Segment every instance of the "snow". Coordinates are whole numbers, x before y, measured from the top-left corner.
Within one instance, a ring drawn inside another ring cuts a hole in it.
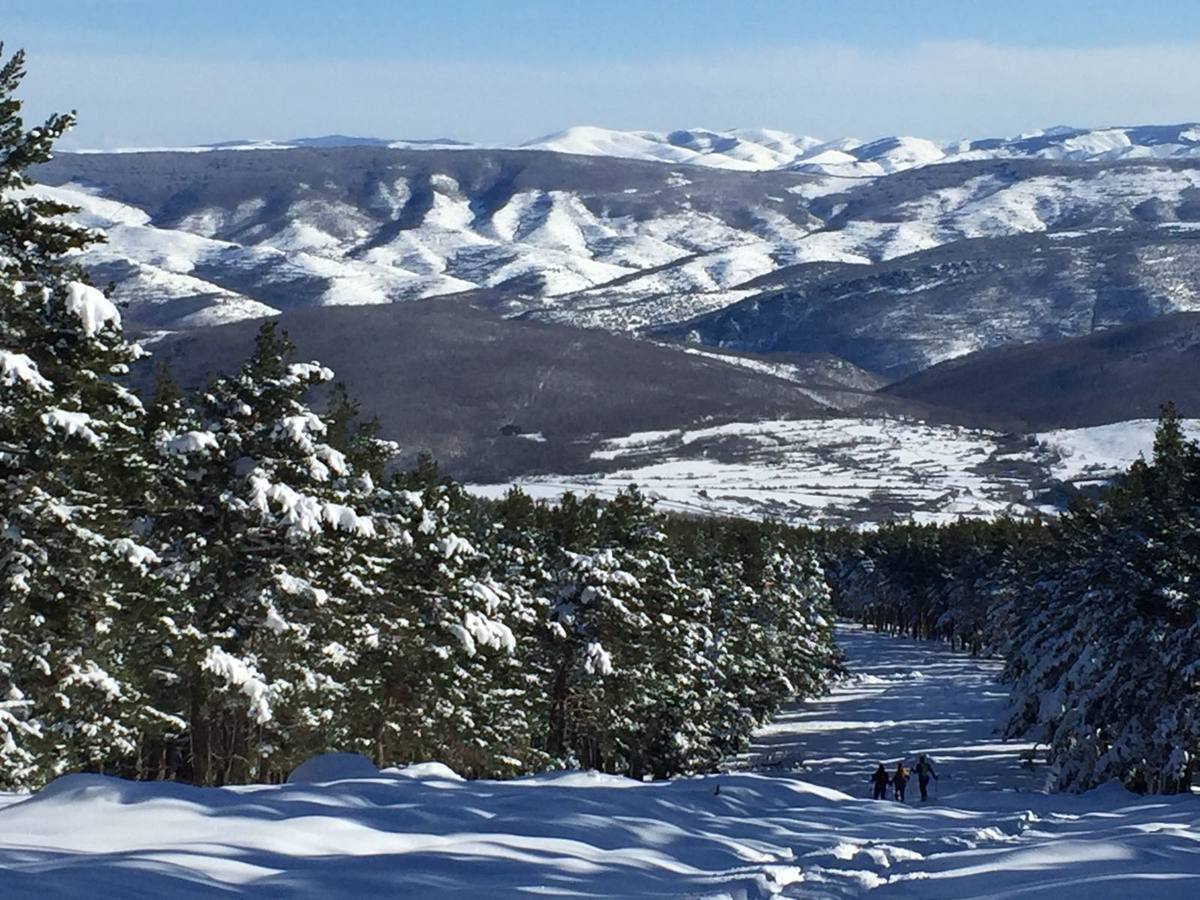
[[[1014,475],[1014,464],[1037,467],[1048,482],[1094,483],[1112,477],[1152,447],[1155,419],[1016,437],[993,431],[900,418],[835,416],[821,419],[734,422],[716,426],[642,432],[605,439],[591,453],[592,460],[608,464],[603,471],[578,474],[537,474],[504,483],[466,485],[474,494],[500,500],[514,483],[536,499],[553,501],[566,492],[610,498],[635,483],[664,509],[688,513],[776,519],[802,525],[871,525],[896,519],[945,524],[962,517],[988,519],[1004,513],[1019,517],[1054,512],[1029,491],[1030,480]],[[717,359],[735,365],[747,365],[786,378],[786,367],[717,355]],[[1200,420],[1184,420],[1184,432],[1200,439]],[[811,392],[822,401],[822,391]]]
[[[132,565],[144,571],[151,565],[160,562],[158,555],[151,549],[141,545],[128,538],[122,538],[115,541],[112,546],[114,552]]]
[[[9,386],[13,386],[20,382],[39,392],[47,392],[52,390],[52,384],[42,376],[35,362],[25,354],[0,350],[0,383]]]
[[[904,510],[915,520],[949,522],[961,515],[988,518],[1007,511],[1018,515],[1029,511],[1024,493],[1027,484],[988,474],[980,466],[1005,455],[1010,449],[1003,435],[983,430],[883,418],[840,418],[743,422],[689,430],[646,432],[610,439],[592,453],[594,459],[621,465],[601,473],[566,476],[542,475],[526,477],[515,483],[537,499],[555,499],[566,491],[610,497],[635,482],[665,510],[756,518],[764,515],[795,523],[827,525],[883,521]],[[475,494],[502,497],[510,485],[468,485]],[[1025,455],[1034,462],[1035,451]]]
[[[1060,480],[1078,483],[1102,481],[1125,469],[1138,458],[1149,459],[1152,453],[1157,420],[1152,419],[1140,419],[1086,428],[1045,432],[1038,435],[1038,440],[1059,457],[1051,466],[1052,473]],[[1185,435],[1194,440],[1200,440],[1200,419],[1185,419],[1180,423]]]
[[[68,311],[79,317],[85,334],[93,337],[106,327],[120,328],[121,322],[120,314],[115,305],[105,297],[103,293],[94,287],[77,282],[71,282],[67,289],[66,304]]]
[[[216,433],[205,431],[189,431],[181,434],[173,435],[160,440],[158,444],[159,450],[168,455],[188,455],[219,447]]]
[[[850,898],[1125,900],[1130,897],[1191,898],[1200,888],[1200,812],[1194,797],[1138,797],[1111,786],[1080,795],[1048,795],[1035,789],[1043,774],[1021,762],[1025,744],[999,742],[992,729],[1005,701],[992,662],[969,659],[940,645],[874,635],[852,626],[838,626],[853,676],[824,699],[793,707],[757,735],[752,754],[732,762],[760,768],[649,784],[592,772],[554,772],[502,782],[464,781],[439,762],[381,770],[358,754],[327,754],[298,767],[287,784],[201,789],[173,783],[134,783],[97,775],[66,775],[31,797],[0,796],[0,860],[6,897],[283,897],[442,896],[467,898],[540,896],[750,898],[781,897]],[[867,800],[871,769],[920,752],[931,753],[939,777],[930,803]]]
[[[607,652],[599,642],[590,642],[586,650],[584,666],[586,672],[602,678],[613,673],[611,654]]]
[[[254,721],[259,724],[264,724],[273,718],[271,703],[272,690],[251,660],[240,658],[226,652],[220,647],[211,647],[200,665],[203,670],[211,673],[242,694],[247,702],[250,714]]]
[[[68,436],[77,437],[94,446],[99,446],[101,442],[99,435],[90,427],[93,420],[87,413],[66,411],[59,409],[51,409],[40,417],[49,430],[60,431]]]
[[[515,650],[516,640],[511,630],[502,622],[490,619],[475,612],[466,612],[463,624],[451,623],[447,627],[456,638],[467,656],[475,656],[480,646],[511,653]]]
[[[426,779],[446,781],[463,781],[464,779],[444,764],[436,762],[427,762],[396,768],[391,768],[384,770],[389,774],[393,774],[402,777],[417,779]]]

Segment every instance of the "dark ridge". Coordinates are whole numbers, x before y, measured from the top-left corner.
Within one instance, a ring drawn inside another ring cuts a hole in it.
[[[384,435],[400,442],[409,457],[428,449],[456,475],[470,480],[498,480],[517,473],[587,471],[604,465],[588,458],[599,439],[634,432],[768,418],[816,417],[830,412],[796,385],[771,376],[653,344],[596,331],[499,318],[460,302],[426,301],[367,307],[333,307],[296,309],[280,316],[280,325],[297,345],[299,360],[317,359],[335,370],[369,415],[380,418]],[[183,385],[200,386],[210,373],[233,371],[250,352],[259,322],[242,322],[171,335],[150,345],[154,362],[168,362]],[[866,411],[925,414],[921,404],[859,391]],[[144,388],[151,376],[151,363],[136,375]],[[540,432],[545,442],[519,437]]]
[[[1173,400],[1184,416],[1200,417],[1200,313],[1181,313],[1058,342],[995,348],[945,362],[883,389],[884,394],[937,405],[968,406],[986,415],[1018,417],[1038,430],[1096,425],[1136,418],[1157,417],[1162,403]]]

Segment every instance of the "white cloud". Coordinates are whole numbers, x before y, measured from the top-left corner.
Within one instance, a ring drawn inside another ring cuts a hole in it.
[[[336,132],[398,137],[451,137],[509,144],[578,123],[630,128],[767,126],[827,137],[910,133],[945,139],[1009,134],[1053,124],[1097,125],[1176,122],[1199,119],[1200,45],[1101,48],[1030,48],[970,42],[936,42],[883,53],[835,45],[804,45],[685,58],[559,66],[477,61],[330,61],[322,63],[137,56],[70,56],[34,53],[23,92],[35,113],[75,107],[82,121],[69,146],[106,146],[197,143],[236,137],[281,137]]]

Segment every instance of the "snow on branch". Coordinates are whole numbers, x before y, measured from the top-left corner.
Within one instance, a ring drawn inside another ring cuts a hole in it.
[[[14,386],[19,382],[27,385],[36,391],[45,392],[52,390],[52,383],[42,376],[36,364],[31,358],[24,354],[0,350],[0,384]]]
[[[94,287],[77,282],[71,282],[67,287],[66,308],[80,319],[84,333],[89,336],[95,336],[107,326],[119,329],[121,325],[121,316],[115,305],[100,291]]]

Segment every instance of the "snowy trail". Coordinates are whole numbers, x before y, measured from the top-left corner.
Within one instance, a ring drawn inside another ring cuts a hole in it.
[[[910,767],[920,752],[930,755],[940,778],[935,786],[942,800],[965,791],[983,789],[1038,790],[1044,786],[1044,774],[1021,764],[1021,754],[1033,745],[1001,741],[996,730],[1005,713],[1007,692],[995,682],[1002,665],[956,653],[944,644],[883,636],[849,625],[838,625],[837,640],[846,653],[851,679],[835,688],[826,700],[794,704],[758,733],[746,760],[755,769],[792,771],[809,781],[841,790],[853,796],[869,796],[868,777],[880,761],[892,769],[901,757]]]
[[[465,782],[437,763],[377,773],[335,762],[336,780],[222,789],[128,782],[91,775],[67,776],[29,799],[0,795],[0,898],[148,898],[569,897],[843,898],[847,897],[1087,900],[1200,897],[1200,800],[1194,797],[1142,798],[1111,787],[1080,796],[1047,795],[1025,789],[1040,777],[1020,767],[1018,746],[997,744],[990,727],[1004,704],[991,667],[934,645],[883,637],[844,627],[839,630],[855,677],[823,700],[796,706],[760,734],[754,751],[758,760],[780,751],[807,759],[803,773],[732,773],[648,784],[591,773],[548,774],[506,782]],[[942,766],[942,797],[930,804],[870,801],[866,778],[877,761],[929,750]]]

